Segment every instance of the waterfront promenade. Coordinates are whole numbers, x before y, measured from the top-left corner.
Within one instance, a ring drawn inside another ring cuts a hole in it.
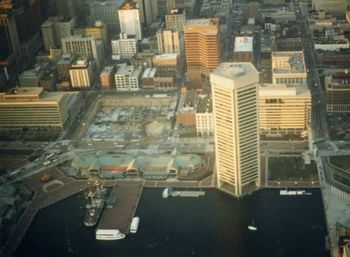
[[[75,194],[85,189],[87,180],[78,180],[71,177],[67,177],[61,170],[54,168],[50,169],[25,179],[24,183],[30,187],[35,193],[34,197],[21,217],[18,222],[2,250],[0,254],[2,256],[9,257],[13,255],[35,216],[39,210]],[[158,181],[145,181],[141,179],[109,180],[104,181],[105,186],[112,186],[117,183],[117,202],[115,210],[105,212],[101,219],[101,224],[99,228],[117,224],[122,233],[128,233],[130,223],[138,205],[138,201],[142,193],[143,187],[150,188],[163,188],[167,187],[182,188],[215,188],[216,184],[216,178],[215,173],[200,181],[180,181],[176,180]],[[319,182],[304,181],[296,183],[293,181],[269,181],[263,188],[312,188],[319,187]],[[41,182],[40,179],[45,172],[51,176],[51,181],[46,183]],[[108,220],[118,219],[110,224]],[[60,182],[52,184],[52,181]],[[50,183],[53,185],[46,187]]]

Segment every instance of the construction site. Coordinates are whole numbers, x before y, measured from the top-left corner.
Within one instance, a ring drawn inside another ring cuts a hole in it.
[[[148,96],[147,98],[143,96],[131,96],[105,96],[98,98],[98,101],[91,107],[86,119],[82,124],[80,135],[88,141],[101,141],[105,140],[123,143],[132,142],[144,142],[167,139],[170,135],[172,131],[173,121],[176,109],[177,100],[177,96],[160,95]]]

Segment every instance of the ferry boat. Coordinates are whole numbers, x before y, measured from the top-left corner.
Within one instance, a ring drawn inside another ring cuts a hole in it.
[[[92,185],[92,186],[88,188],[85,195],[86,197],[87,203],[85,207],[85,212],[84,225],[90,227],[96,225],[100,216],[102,213],[104,207],[106,190],[101,182],[97,181]]]
[[[168,198],[172,191],[172,188],[171,187],[167,187],[163,190],[162,195],[162,196],[165,200],[165,198]]]
[[[119,230],[115,229],[97,229],[95,234],[96,236],[96,240],[120,240],[125,238],[125,234],[121,233]]]
[[[284,189],[286,190],[280,190],[280,195],[284,196],[297,195],[309,195],[313,194],[311,192],[307,192],[304,190],[290,190]]]
[[[131,223],[130,229],[130,233],[136,233],[137,231],[140,219],[139,217],[134,217]]]

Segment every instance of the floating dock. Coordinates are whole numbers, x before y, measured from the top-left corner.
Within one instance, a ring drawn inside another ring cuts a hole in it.
[[[179,196],[180,197],[194,197],[205,196],[205,191],[172,191],[171,194],[171,196],[175,197]]]
[[[143,182],[125,182],[121,183],[118,183],[116,188],[112,192],[116,198],[116,202],[112,208],[105,208],[98,225],[97,229],[102,229],[106,230],[111,229],[115,229],[119,230],[122,234],[128,234],[130,226],[140,198],[142,192],[143,186]]]

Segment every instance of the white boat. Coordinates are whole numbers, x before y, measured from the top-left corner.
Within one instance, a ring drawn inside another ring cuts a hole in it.
[[[248,229],[252,231],[256,231],[257,229],[257,228],[254,224],[254,218],[252,221],[252,224],[248,226]]]
[[[285,189],[287,190],[280,190],[280,195],[284,195],[282,196],[288,195],[286,196],[293,195],[310,195],[313,193],[307,192],[304,190],[289,190]]]
[[[162,195],[162,196],[165,200],[165,198],[168,198],[172,191],[172,188],[171,187],[167,187],[163,190]]]
[[[96,232],[96,240],[118,240],[123,239],[125,238],[125,234],[121,233],[119,230],[115,229],[97,229]]]
[[[130,229],[130,233],[136,233],[137,231],[140,219],[139,217],[134,217],[131,223]]]

